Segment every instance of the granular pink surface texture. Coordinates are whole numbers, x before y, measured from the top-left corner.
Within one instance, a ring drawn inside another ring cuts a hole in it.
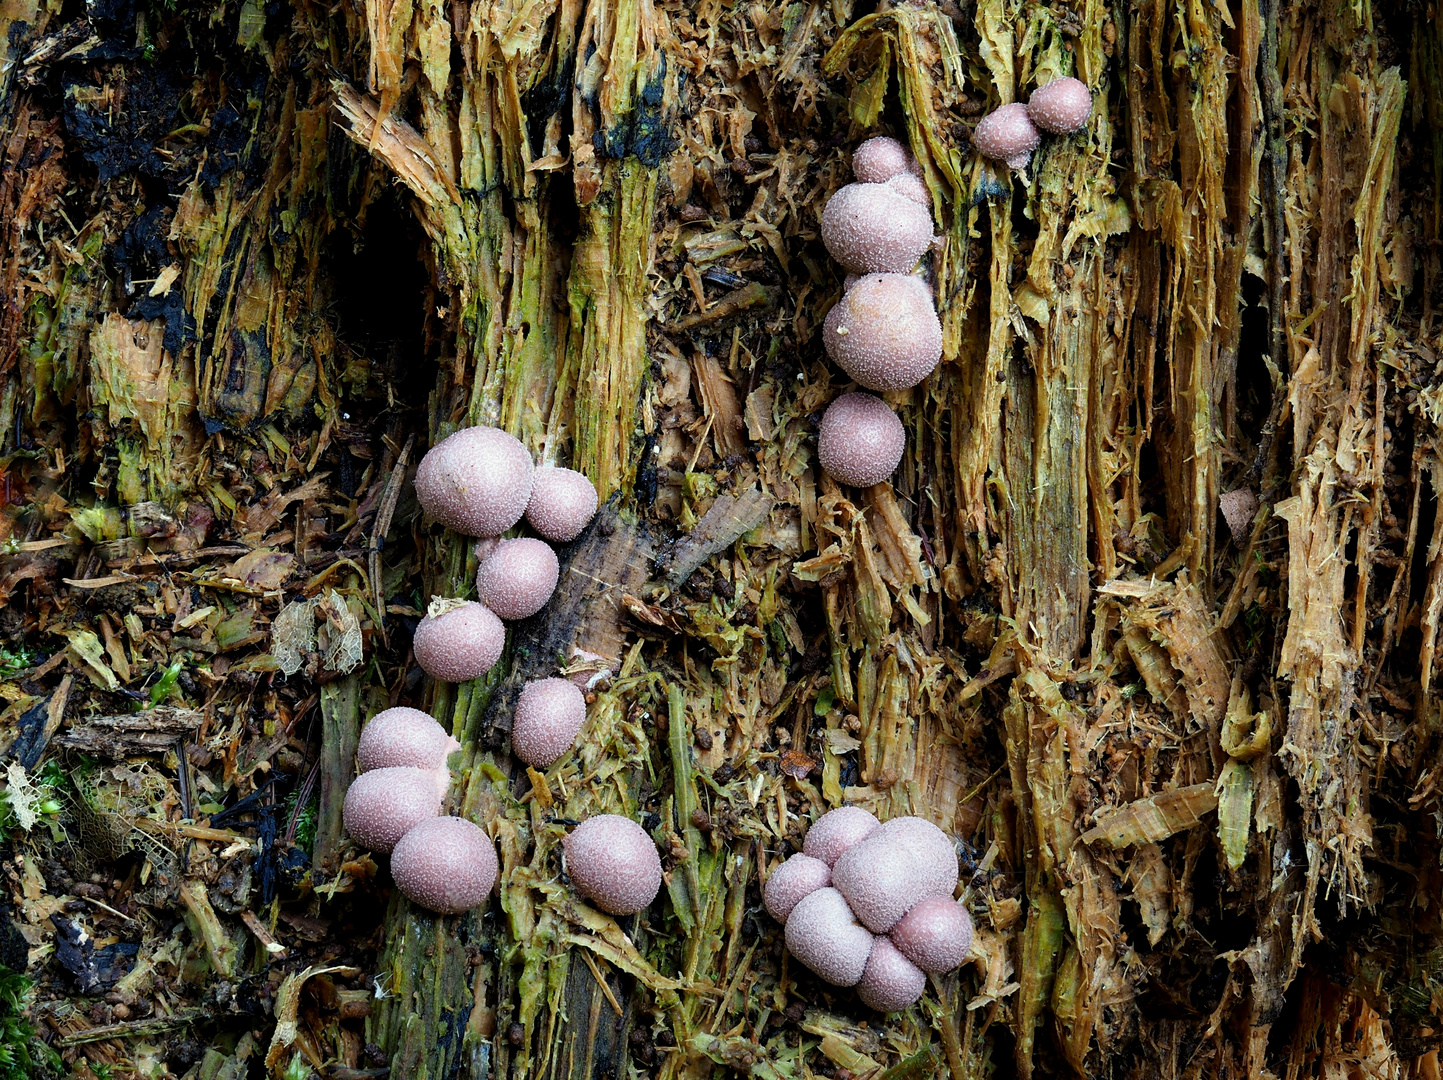
[[[818,818],[809,828],[804,841],[803,853],[821,861],[831,867],[847,849],[863,841],[880,827],[878,819],[867,810],[854,806],[843,806],[829,811]]]
[[[1002,106],[987,115],[978,123],[973,135],[974,146],[983,156],[1004,161],[1012,168],[1019,169],[1026,167],[1032,151],[1040,144],[1040,134],[1028,114],[1027,107],[1019,102]]]
[[[825,862],[801,853],[791,855],[782,865],[774,869],[765,884],[763,895],[764,903],[769,913],[778,921],[785,924],[791,912],[800,901],[812,892],[830,885],[831,878],[830,869]]]
[[[877,136],[868,139],[857,146],[852,155],[852,169],[855,180],[864,183],[884,183],[899,175],[914,172],[916,164],[909,150],[900,141],[888,136]]]
[[[599,907],[612,914],[625,915],[641,911],[654,900],[662,881],[660,860],[652,839],[635,821],[616,815],[599,815],[588,819],[571,832],[563,842],[568,876],[577,890]]]
[[[418,500],[428,516],[459,533],[479,537],[496,535],[514,526],[525,512],[531,495],[533,467],[530,455],[518,440],[502,430],[483,425],[459,430],[428,451],[417,470],[414,483]]]
[[[886,936],[876,938],[862,977],[857,986],[858,997],[868,1006],[880,1012],[891,1012],[910,1006],[920,998],[926,986],[926,976],[899,951]]]
[[[843,395],[832,402],[824,414],[818,438],[818,457],[823,469],[839,482],[859,487],[867,487],[887,479],[896,469],[905,447],[905,433],[900,420],[882,400],[867,394],[852,393]]]
[[[545,606],[556,588],[559,576],[559,562],[552,548],[543,541],[531,538],[504,539],[481,563],[477,575],[477,598],[502,619],[513,620],[529,617]]]
[[[962,904],[948,897],[930,897],[915,904],[889,933],[892,941],[909,960],[923,971],[940,973],[952,970],[961,964],[970,948],[974,931],[971,917]]]
[[[571,750],[586,717],[586,701],[581,689],[569,679],[548,678],[527,682],[519,695],[514,713],[511,736],[513,753],[524,762],[534,767],[543,768],[550,765]]]
[[[1043,131],[1061,135],[1070,134],[1079,130],[1086,125],[1092,106],[1092,97],[1085,84],[1074,78],[1064,76],[1034,91],[1027,105],[1028,115],[1035,126]]]
[[[358,764],[362,772],[384,767],[407,766],[429,769],[444,767],[449,754],[461,746],[431,715],[419,710],[405,707],[385,709],[369,720],[362,730],[357,749]]]
[[[830,310],[823,324],[823,340],[828,355],[852,378],[865,388],[886,392],[914,387],[934,371],[942,355],[942,329],[929,286],[919,277],[900,274],[870,274],[859,278]]]
[[[825,887],[812,892],[796,904],[787,920],[784,935],[788,950],[800,961],[827,982],[840,986],[854,986],[862,976],[874,940],[872,934],[858,922],[842,895],[835,888]]]
[[[863,274],[885,272],[905,273],[913,269],[933,240],[933,225],[929,210],[886,184],[854,183],[839,189],[828,202],[823,213],[821,227],[823,241],[831,255],[849,271]]]
[[[458,817],[436,817],[417,824],[398,841],[392,853],[391,870],[397,885],[406,896],[419,906],[442,914],[457,914],[486,901],[496,882],[499,864],[493,843],[476,824]]]
[[[595,515],[598,505],[598,493],[589,479],[580,472],[560,467],[542,467],[535,470],[532,491],[526,513],[527,522],[545,539],[554,542],[569,542],[578,536]]]
[[[343,799],[343,821],[347,831],[357,843],[374,851],[389,853],[404,834],[421,821],[438,816],[448,781],[446,769],[428,770],[405,766],[375,769],[361,774],[349,786]]]
[[[469,602],[440,614],[423,618],[413,635],[413,654],[420,667],[434,678],[444,682],[462,682],[480,677],[495,665],[505,647],[505,627],[497,615],[480,603]]]

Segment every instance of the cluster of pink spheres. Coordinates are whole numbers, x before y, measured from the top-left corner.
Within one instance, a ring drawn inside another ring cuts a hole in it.
[[[1016,103],[1002,106],[983,118],[974,131],[973,142],[979,153],[986,157],[1003,161],[1012,169],[1024,169],[1041,140],[1041,132],[1062,135],[1072,134],[1086,125],[1092,106],[1091,94],[1084,83],[1074,78],[1066,77],[1055,80],[1036,90],[1026,104]]]
[[[824,814],[807,833],[805,846],[768,877],[764,897],[769,912],[785,925],[786,946],[803,963],[832,984],[856,987],[864,1003],[883,1012],[904,1008],[920,998],[928,974],[952,970],[964,960],[974,932],[968,911],[953,899],[959,869],[954,845],[942,830],[920,818],[902,817],[883,824],[861,808],[845,807]],[[848,274],[843,297],[824,320],[824,344],[829,355],[859,386],[890,392],[916,386],[935,369],[942,352],[941,327],[929,285],[913,272],[933,240],[929,198],[914,157],[895,139],[879,137],[865,141],[853,154],[855,182],[840,189],[823,210],[822,240]],[[492,841],[470,820],[438,816],[451,779],[445,758],[459,746],[429,714],[397,707],[377,714],[363,730],[358,756],[361,773],[347,792],[342,816],[356,841],[391,856],[393,878],[406,896],[429,910],[456,914],[484,901],[494,886],[499,867]],[[425,455],[414,481],[419,502],[431,518],[464,535],[493,539],[525,519],[547,541],[575,540],[597,511],[597,492],[584,475],[564,468],[536,468],[521,442],[499,429],[479,425],[453,434]],[[506,640],[503,620],[525,619],[545,607],[558,583],[558,557],[544,540],[517,537],[488,544],[477,573],[478,602],[446,601],[433,605],[414,635],[414,656],[432,678],[455,682],[478,678],[498,662]],[[663,877],[655,845],[638,823],[616,815],[599,815],[580,824],[563,842],[569,877],[579,892],[611,914],[632,914],[649,906]],[[823,470],[845,484],[868,487],[888,478],[900,462],[906,438],[899,418],[879,397],[848,392],[831,403],[822,419],[818,452]],[[1003,106],[979,122],[973,142],[980,153],[1023,169],[1044,131],[1066,135],[1086,125],[1092,97],[1081,81],[1064,77],[1037,90],[1028,103]],[[585,699],[572,681],[552,677],[527,683],[517,700],[512,733],[513,752],[529,765],[547,767],[571,749],[585,719]]]
[[[830,358],[861,386],[872,391],[898,391],[918,385],[934,370],[942,354],[942,331],[930,285],[914,271],[934,239],[929,197],[914,156],[895,138],[877,137],[864,141],[853,153],[854,182],[843,187],[830,198],[823,212],[820,234],[830,254],[848,271],[842,299],[829,311],[823,326],[824,345]],[[906,440],[901,421],[881,399],[869,394],[846,393],[834,400],[824,414],[818,439],[818,457],[823,470],[841,483],[864,488],[887,479],[900,463]],[[1028,104],[1005,105],[982,119],[974,132],[974,145],[982,155],[1003,160],[1012,168],[1024,168],[1041,139],[1038,129],[1064,135],[1083,128],[1091,111],[1091,94],[1079,80],[1064,77],[1036,90]]]
[[[822,330],[827,354],[859,385],[880,392],[914,387],[932,372],[942,356],[942,332],[929,285],[912,273],[934,239],[930,202],[917,162],[901,143],[888,137],[876,137],[863,142],[852,154],[855,182],[840,188],[827,203],[822,216],[821,236],[830,254],[848,271],[843,297],[828,313]],[[823,470],[841,483],[862,487],[882,482],[898,467],[906,441],[901,421],[881,399],[871,394],[847,393],[832,402],[824,414],[818,439],[818,457]]]
[[[566,468],[535,467],[521,442],[499,429],[481,426],[460,430],[428,451],[414,478],[418,500],[428,515],[456,532],[480,538],[477,601],[435,601],[414,634],[413,651],[419,665],[436,680],[458,683],[483,676],[498,662],[505,644],[504,621],[531,617],[546,605],[558,584],[559,562],[548,542],[573,541],[593,518],[599,505],[596,489],[584,475]],[[475,822],[439,813],[451,780],[446,758],[460,746],[432,716],[411,708],[391,708],[373,717],[363,730],[357,754],[360,774],[347,791],[342,812],[347,831],[359,844],[390,855],[392,875],[399,889],[418,906],[445,914],[461,913],[483,902],[494,887],[500,866],[491,840]],[[567,872],[578,891],[611,914],[633,914],[649,905],[661,887],[662,871],[655,845],[642,827],[624,816],[599,815],[580,824],[563,842]],[[585,697],[574,681],[553,677],[527,682],[519,695],[513,716],[512,750],[531,767],[548,767],[572,749],[586,718]],[[542,538],[495,539],[523,518]]]
[[[773,917],[784,924],[787,949],[822,979],[839,986],[856,986],[859,997],[868,1006],[884,1013],[904,1008],[920,999],[929,973],[943,973],[960,966],[970,949],[974,928],[966,907],[952,898],[959,877],[955,845],[941,829],[919,817],[897,817],[884,824],[860,807],[842,807],[824,814],[808,830],[803,849],[772,872],[764,887],[764,903]]]
[[[464,535],[482,538],[476,584],[479,601],[444,600],[434,603],[414,634],[413,651],[418,664],[434,678],[452,683],[484,676],[499,659],[505,644],[504,620],[524,619],[540,612],[556,590],[560,562],[549,543],[573,541],[593,518],[599,505],[596,489],[583,474],[560,467],[533,468],[530,456],[518,439],[494,427],[478,426],[460,430],[433,447],[422,460],[414,482],[419,503],[431,518]],[[568,679],[550,678],[527,683],[520,694],[513,722],[512,739],[515,755],[532,767],[548,767],[570,749],[586,718],[583,692]],[[516,525],[523,516],[543,538],[491,539]]]
[[[342,818],[351,837],[364,846],[391,855],[391,875],[402,892],[416,905],[442,914],[457,914],[484,902],[494,887],[500,866],[492,842],[481,828],[467,819],[439,814],[451,778],[445,759],[460,746],[428,713],[399,706],[379,713],[363,729],[357,753],[360,774],[345,794]],[[622,816],[600,815],[583,822],[563,841],[567,870],[575,887],[599,906],[612,914],[631,914],[648,906],[659,890],[662,872],[655,845],[641,826]],[[577,694],[577,702],[566,701],[566,709],[585,708],[574,685],[558,678],[529,683],[517,708],[535,714],[560,683]],[[545,748],[553,760],[570,747],[570,739],[563,748],[554,741]],[[532,689],[541,686],[539,699]]]
[[[459,745],[430,714],[402,706],[378,713],[363,729],[357,751],[360,774],[345,793],[343,819],[348,832],[359,844],[391,855],[392,876],[403,893],[418,905],[441,913],[457,913],[479,904],[490,894],[498,874],[498,860],[491,841],[480,827],[464,818],[439,816],[450,779],[446,759]]]

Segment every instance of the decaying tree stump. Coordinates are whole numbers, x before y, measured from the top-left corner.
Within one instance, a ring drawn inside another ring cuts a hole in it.
[[[217,689],[177,726],[131,725],[110,698],[30,703],[24,747],[125,757],[203,741],[250,709],[271,710],[260,740],[312,739],[319,807],[310,885],[232,919],[249,979],[271,977],[272,1042],[218,1040],[195,1075],[389,1075],[410,1078],[552,1077],[1431,1076],[1438,1074],[1443,711],[1434,681],[1443,588],[1440,212],[1443,208],[1443,28],[1430,4],[952,0],[575,0],[177,5],[151,0],[49,6],[22,0],[1,8],[0,385],[8,505],[0,593],[18,614],[7,641],[60,635],[85,694],[127,685],[150,633],[202,660]],[[843,802],[935,820],[958,838],[978,940],[970,963],[885,1020],[788,959],[758,890],[818,813]],[[944,363],[917,389],[892,394],[909,446],[891,482],[844,490],[816,466],[816,421],[845,381],[821,349],[821,321],[843,284],[817,233],[858,141],[881,132],[905,139],[921,162],[940,239],[927,259],[945,329]],[[605,504],[586,534],[564,549],[558,599],[514,630],[505,664],[475,684],[431,685],[408,659],[409,628],[431,597],[475,595],[471,543],[421,518],[404,477],[430,443],[476,422],[506,427],[542,460],[585,471]],[[457,919],[415,910],[345,838],[338,815],[361,722],[398,701],[425,706],[464,742],[448,806],[487,825],[502,854],[499,900]],[[605,811],[641,820],[663,851],[665,893],[644,915],[616,921],[581,902],[561,874],[567,825]],[[973,153],[970,133],[982,114],[1066,73],[1095,90],[1092,121],[1014,173]],[[588,722],[576,755],[539,774],[508,756],[509,708],[522,681],[561,668],[590,675]],[[369,959],[302,962],[266,945],[286,904],[321,919],[388,902]],[[307,1012],[306,982],[366,973],[372,995],[345,989],[329,1027]],[[321,633],[278,670],[271,629],[286,604]],[[226,792],[258,791],[265,755],[226,761]],[[196,592],[153,626],[124,616],[172,587]]]

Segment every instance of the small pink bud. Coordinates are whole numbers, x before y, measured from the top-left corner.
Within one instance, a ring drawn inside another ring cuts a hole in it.
[[[592,519],[598,507],[598,493],[589,479],[580,472],[560,467],[542,467],[535,471],[532,492],[526,515],[528,522],[546,540],[560,543],[574,540]]]
[[[890,931],[891,940],[907,958],[924,972],[943,973],[958,967],[964,960],[971,946],[974,930],[970,915],[962,905],[948,897],[930,897],[917,902]]]
[[[516,703],[511,734],[513,753],[525,763],[538,768],[547,767],[571,750],[586,717],[586,703],[581,689],[568,679],[548,678],[529,682],[523,688]]]
[[[844,806],[832,810],[819,817],[809,828],[805,838],[803,850],[805,854],[821,861],[831,868],[846,850],[864,840],[880,827],[878,819],[867,810],[854,806]]]
[[[830,885],[830,870],[826,863],[798,852],[772,871],[765,884],[763,896],[765,905],[769,913],[780,922],[785,924],[791,912],[800,901],[812,892]]]
[[[396,884],[407,897],[420,907],[443,914],[458,914],[484,902],[491,892],[498,874],[499,864],[493,843],[476,824],[458,817],[436,817],[415,825],[396,843],[391,860],[391,871]]]
[[[480,677],[495,665],[505,646],[505,628],[498,616],[480,603],[465,601],[448,607],[443,602],[437,615],[428,614],[418,625],[413,637],[413,651],[416,661],[426,673],[443,682],[461,682]]]
[[[892,475],[900,462],[905,445],[905,431],[896,414],[880,399],[868,394],[850,393],[838,397],[824,413],[818,440],[818,458],[823,469],[840,483],[866,487],[882,482]]]
[[[916,859],[924,895],[951,897],[956,889],[959,873],[959,863],[955,844],[951,837],[933,823],[917,816],[905,816],[891,819],[882,825],[877,835],[910,852]]]
[[[861,183],[884,183],[900,175],[919,171],[915,160],[909,151],[899,140],[886,136],[877,136],[864,141],[853,151],[852,164],[854,178]]]
[[[1092,108],[1092,96],[1085,84],[1075,78],[1065,77],[1053,81],[1033,92],[1027,106],[1028,115],[1035,126],[1043,131],[1061,135],[1074,133],[1086,125]]]
[[[912,1005],[921,997],[926,985],[926,975],[907,959],[886,936],[876,938],[861,980],[857,985],[858,996],[868,1007],[883,1013],[896,1011]]]
[[[921,277],[898,274],[870,274],[858,279],[828,313],[823,326],[824,344],[829,356],[850,376],[865,388],[887,392],[909,388],[923,381],[936,367],[943,353],[942,328],[929,287]]]
[[[543,541],[530,538],[504,539],[480,565],[477,577],[478,599],[502,619],[513,620],[529,617],[544,607],[556,588],[559,575],[559,564],[554,551]]]
[[[595,816],[584,821],[566,837],[563,843],[566,871],[575,888],[600,908],[612,914],[625,915],[641,911],[655,899],[662,881],[662,871],[655,844],[642,827],[628,818],[610,814]]]
[[[874,939],[868,930],[858,923],[846,901],[835,888],[825,887],[814,891],[797,903],[789,915],[784,934],[787,948],[796,958],[827,982],[840,986],[854,986],[862,976]]]
[[[833,868],[833,885],[845,898],[858,919],[874,933],[888,932],[916,902],[927,895],[916,858],[906,848],[881,836],[880,831],[844,853]]]
[[[375,769],[361,774],[350,784],[343,801],[343,822],[347,831],[358,844],[376,851],[388,853],[413,826],[439,814],[442,800],[449,781],[447,769],[428,770],[402,766]]]
[[[533,467],[530,455],[518,440],[502,430],[486,426],[477,426],[459,430],[429,450],[417,470],[414,482],[417,499],[428,516],[465,536],[494,536],[514,526],[525,511],[531,494]]]
[[[357,758],[361,773],[382,767],[409,766],[428,769],[444,767],[449,754],[461,746],[430,714],[406,707],[394,707],[378,713],[363,728],[357,748]]]
[[[1031,152],[1039,145],[1040,135],[1029,116],[1027,107],[1019,102],[1002,106],[985,116],[978,124],[973,135],[974,146],[983,156],[1004,161],[1013,169],[1023,169],[1030,159]]]
[[[914,202],[930,210],[931,204],[931,198],[925,183],[917,176],[910,173],[902,173],[887,181],[886,186],[891,190]]]

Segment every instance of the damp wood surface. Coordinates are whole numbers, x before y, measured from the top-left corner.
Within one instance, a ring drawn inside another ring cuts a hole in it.
[[[1443,1044],[1443,707],[1436,668],[1443,609],[1443,20],[1424,0],[1055,0],[495,0],[9,2],[0,4],[0,834],[0,1051],[1,1076],[477,1080],[1137,1078],[1438,1078]],[[912,1008],[881,1017],[788,958],[760,889],[818,815],[843,803],[935,821],[957,839],[976,946]],[[924,261],[943,324],[943,363],[917,388],[887,395],[908,436],[900,469],[866,491],[839,487],[816,464],[820,414],[848,385],[820,342],[843,276],[820,242],[821,208],[850,177],[850,150],[875,133],[903,138],[922,166],[938,239]],[[412,631],[434,597],[475,597],[474,546],[422,516],[409,480],[429,445],[477,422],[507,428],[542,462],[582,470],[599,488],[601,513],[560,555],[561,588],[543,612],[511,627],[504,662],[472,684],[433,684],[409,655]],[[463,917],[415,909],[339,820],[363,722],[401,703],[430,710],[462,741],[446,806],[485,825],[501,856],[497,895]],[[561,839],[596,813],[629,815],[656,839],[666,880],[650,909],[618,920],[581,900],[563,874]],[[1090,122],[1013,173],[974,154],[970,135],[984,113],[1065,74],[1094,90]],[[562,672],[587,683],[587,719],[575,751],[541,772],[509,756],[512,703],[525,680]]]

